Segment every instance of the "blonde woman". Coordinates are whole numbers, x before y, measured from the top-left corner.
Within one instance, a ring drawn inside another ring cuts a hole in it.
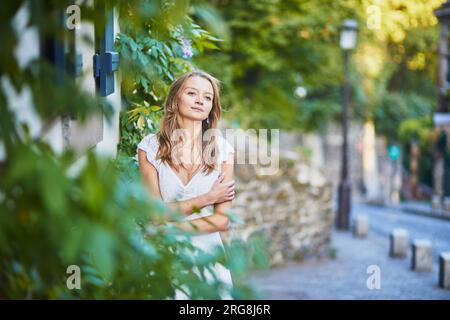
[[[184,74],[171,85],[165,104],[165,113],[158,133],[146,136],[138,145],[138,157],[141,174],[149,190],[155,197],[159,197],[170,207],[178,210],[186,216],[183,222],[177,222],[178,227],[195,233],[192,239],[194,245],[207,252],[223,246],[220,232],[228,230],[229,220],[223,211],[231,207],[234,196],[234,182],[233,177],[234,151],[232,147],[216,130],[221,114],[221,107],[218,80],[204,71],[197,70]],[[220,280],[231,287],[232,281],[230,271],[221,265],[217,265],[216,272]],[[178,291],[176,298],[187,298]],[[195,208],[201,209],[200,213],[194,213]]]

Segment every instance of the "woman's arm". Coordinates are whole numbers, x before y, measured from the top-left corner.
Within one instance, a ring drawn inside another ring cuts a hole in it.
[[[171,209],[180,212],[186,215],[192,214],[195,208],[201,209],[205,207],[219,202],[228,201],[233,198],[234,190],[234,182],[232,181],[228,183],[223,183],[224,177],[222,174],[216,181],[210,191],[202,195],[187,200],[174,202],[165,204]],[[160,191],[158,174],[156,168],[149,162],[147,160],[145,151],[139,149],[138,154],[138,158],[140,170],[145,183],[150,193],[159,198],[162,199]]]
[[[188,231],[195,231],[205,233],[210,233],[219,231],[224,232],[228,230],[230,222],[228,217],[224,213],[225,210],[231,208],[232,204],[232,200],[234,197],[234,189],[233,187],[232,196],[229,200],[219,203],[214,203],[214,214],[210,216],[204,218],[200,218],[189,221],[183,222],[179,222],[175,224],[178,228]],[[234,165],[234,158],[233,154],[230,154],[228,160],[221,165],[221,171],[224,177],[222,184],[223,183],[234,183],[233,177]]]
[[[182,230],[190,232],[199,233],[211,233],[219,231],[227,231],[229,226],[229,218],[225,215],[216,213],[212,215],[207,217],[194,219],[189,221],[185,221],[173,223],[176,227]]]
[[[221,173],[216,180],[210,190],[210,191],[202,195],[187,200],[168,203],[167,204],[171,209],[176,210],[188,215],[194,212],[194,208],[201,209],[207,206],[231,200],[234,196],[234,181],[224,182],[225,176]]]
[[[234,184],[233,176],[234,172],[234,156],[233,154],[229,154],[227,161],[222,163],[221,166],[221,171],[224,176],[224,183],[226,183],[230,181],[233,181],[233,186]],[[232,197],[226,201],[219,203],[215,203],[214,205],[214,209],[215,213],[218,213],[223,214],[224,211],[232,207],[232,200],[234,197],[234,190],[233,188]]]

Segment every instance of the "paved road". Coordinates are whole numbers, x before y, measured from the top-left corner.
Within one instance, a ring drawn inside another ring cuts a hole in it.
[[[354,216],[360,213],[364,213],[368,214],[370,221],[370,227],[371,231],[388,238],[390,231],[394,228],[404,228],[408,230],[410,234],[411,240],[416,239],[428,239],[432,241],[433,247],[434,259],[437,261],[439,253],[443,251],[450,251],[450,221],[409,213],[393,209],[386,209],[382,207],[378,207],[363,205],[357,205],[352,212]]]
[[[299,264],[291,264],[284,267],[258,273],[250,278],[250,282],[261,294],[261,298],[272,299],[446,299],[450,299],[450,290],[443,290],[437,286],[438,272],[438,267],[436,258],[439,252],[445,250],[450,251],[450,222],[428,217],[418,216],[395,210],[388,210],[378,207],[359,205],[354,207],[353,213],[365,213],[369,215],[370,223],[370,235],[364,239],[356,239],[348,232],[333,231],[332,246],[336,249],[336,259],[309,260]],[[433,241],[435,258],[432,272],[421,273],[410,271],[410,255],[404,259],[393,259],[388,257],[389,245],[389,232],[395,227],[402,227],[408,229],[412,238],[426,238]],[[367,280],[369,276],[367,268],[372,265],[379,266],[381,273],[380,289],[369,290],[367,286]]]

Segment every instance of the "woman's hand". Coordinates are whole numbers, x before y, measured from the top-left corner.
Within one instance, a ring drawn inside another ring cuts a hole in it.
[[[234,197],[235,192],[234,189],[234,184],[235,184],[234,180],[227,182],[223,182],[223,181],[225,177],[222,172],[220,173],[217,179],[214,183],[207,195],[209,198],[211,203],[215,204],[222,203],[227,201],[231,201]]]

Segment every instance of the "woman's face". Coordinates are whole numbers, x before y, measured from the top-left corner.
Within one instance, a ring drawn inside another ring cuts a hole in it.
[[[214,95],[213,87],[207,79],[197,76],[193,76],[188,78],[184,84],[184,87],[179,96],[179,114],[183,117],[195,121],[203,121],[207,118],[212,108]]]

